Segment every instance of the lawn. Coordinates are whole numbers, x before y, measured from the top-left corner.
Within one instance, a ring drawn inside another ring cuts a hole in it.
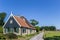
[[[60,31],[46,31],[44,35],[44,40],[60,40]]]

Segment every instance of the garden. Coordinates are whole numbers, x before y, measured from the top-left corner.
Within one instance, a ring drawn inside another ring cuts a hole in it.
[[[13,40],[11,39],[16,40],[28,40],[32,37],[38,34],[38,32],[36,33],[23,36],[18,35],[18,36],[12,33],[6,34],[4,36],[3,31],[3,29],[1,25],[0,28],[0,40]]]

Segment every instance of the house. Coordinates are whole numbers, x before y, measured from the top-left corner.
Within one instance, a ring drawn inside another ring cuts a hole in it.
[[[36,30],[33,25],[29,23],[27,19],[23,16],[16,16],[11,13],[11,14],[8,19],[5,23],[3,27],[3,34],[12,33],[16,34],[17,35],[21,35],[32,34],[36,32]]]

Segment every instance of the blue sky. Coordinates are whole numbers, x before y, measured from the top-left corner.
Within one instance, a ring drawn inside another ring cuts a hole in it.
[[[5,22],[7,20],[8,16],[9,16],[11,11],[13,11],[14,16],[15,15],[20,15],[18,16],[22,15],[25,16],[28,20],[33,19],[37,19],[35,20],[39,21],[39,26],[52,26],[50,25],[56,26],[57,29],[60,29],[60,0],[0,0],[0,12],[6,12],[7,14],[7,16]]]

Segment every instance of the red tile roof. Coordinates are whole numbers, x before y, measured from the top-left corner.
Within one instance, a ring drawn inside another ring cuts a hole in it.
[[[32,24],[30,24],[26,18],[22,16],[18,17],[20,16],[14,16],[15,18],[21,26],[22,27],[30,28],[35,29]]]

